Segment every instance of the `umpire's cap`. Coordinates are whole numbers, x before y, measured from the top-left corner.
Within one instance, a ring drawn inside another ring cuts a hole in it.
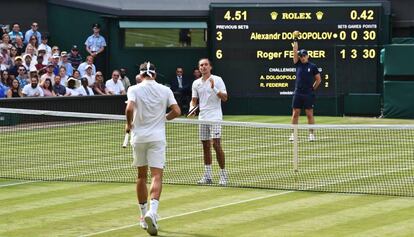
[[[308,52],[304,49],[302,49],[298,51],[298,56],[304,56],[308,55]]]

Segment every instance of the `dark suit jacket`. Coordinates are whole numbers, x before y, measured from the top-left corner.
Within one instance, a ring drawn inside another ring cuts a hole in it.
[[[179,78],[175,77],[171,80],[171,90],[174,92],[187,93],[189,92],[191,88],[190,81],[188,78],[184,77],[182,77],[182,83],[183,87],[181,88],[179,88],[178,79]]]

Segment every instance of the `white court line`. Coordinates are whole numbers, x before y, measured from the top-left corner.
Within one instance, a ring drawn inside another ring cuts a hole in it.
[[[245,203],[249,202],[268,198],[272,197],[279,196],[295,192],[297,191],[286,191],[284,192],[279,193],[258,197],[254,198],[235,202],[225,204],[211,207],[194,211],[179,214],[170,216],[164,218],[160,218],[159,221],[175,218],[193,214],[211,210],[229,206]],[[119,227],[97,232],[79,236],[81,237],[87,237],[105,233],[128,228],[139,225],[136,223]]]
[[[40,181],[23,181],[25,182],[20,182],[16,183],[6,184],[0,185],[0,188],[4,187],[15,186],[25,184],[38,182],[42,182]]]

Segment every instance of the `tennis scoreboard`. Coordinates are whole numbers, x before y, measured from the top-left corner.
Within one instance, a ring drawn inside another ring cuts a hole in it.
[[[379,91],[379,60],[380,46],[386,41],[385,36],[388,32],[388,25],[384,25],[384,15],[381,3],[351,4],[307,4],[252,5],[211,4],[210,38],[211,55],[214,73],[222,77],[225,82],[230,95],[241,97],[267,97],[293,95],[296,76],[292,49],[293,31],[297,30],[301,32],[299,39],[299,49],[306,49],[310,56],[310,61],[317,65],[321,74],[322,81],[317,95],[335,96],[346,93],[374,93]]]

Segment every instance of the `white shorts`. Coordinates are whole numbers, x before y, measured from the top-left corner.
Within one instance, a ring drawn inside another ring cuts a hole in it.
[[[204,141],[217,138],[221,138],[221,125],[216,124],[212,125],[206,124],[200,124],[199,127],[199,136],[201,141]]]
[[[135,143],[131,144],[133,149],[133,161],[132,166],[137,167],[148,166],[150,167],[164,169],[165,165],[166,141],[153,141],[155,142],[139,143]]]

